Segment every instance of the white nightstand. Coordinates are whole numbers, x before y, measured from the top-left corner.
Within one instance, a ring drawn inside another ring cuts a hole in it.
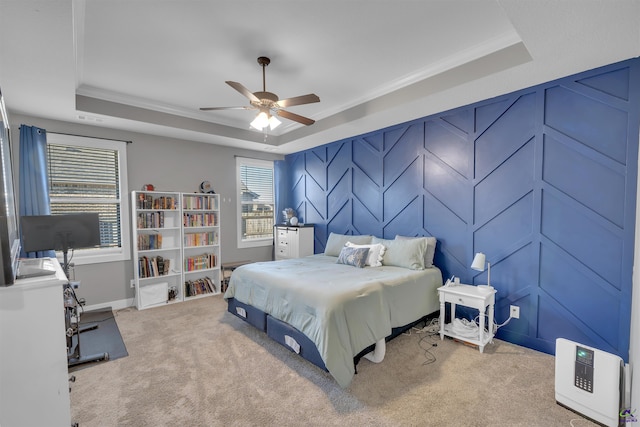
[[[461,284],[457,285],[454,284],[438,288],[440,304],[440,335],[442,340],[445,335],[460,340],[473,344],[478,345],[480,352],[482,353],[486,344],[490,342],[494,336],[493,325],[495,297],[496,290],[492,288],[486,290],[482,290],[476,286]],[[479,310],[479,329],[477,338],[471,338],[467,336],[462,336],[456,333],[453,328],[453,319],[455,319],[455,313],[456,305],[461,305]],[[451,323],[445,324],[445,307],[446,303],[450,303]],[[487,313],[488,319],[487,331],[485,331],[485,313]]]

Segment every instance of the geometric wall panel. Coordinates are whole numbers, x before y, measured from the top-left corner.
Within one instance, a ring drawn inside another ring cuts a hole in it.
[[[516,202],[508,209],[503,211],[484,224],[474,232],[473,241],[473,252],[482,252],[486,254],[489,260],[495,261],[495,257],[502,252],[506,248],[516,247],[519,242],[530,241],[532,234],[533,193],[530,193]]]
[[[625,165],[626,155],[628,112],[622,111],[615,106],[606,104],[574,91],[560,86],[556,86],[546,90],[545,124],[574,139]]]
[[[523,90],[286,156],[284,162],[289,192],[282,198],[297,208],[302,221],[315,224],[315,253],[323,252],[329,232],[345,234],[370,234],[392,240],[396,235],[435,236],[438,241],[434,260],[444,277],[459,276],[468,284],[486,283],[486,274],[469,269],[475,251],[484,251],[492,265],[491,283],[497,290],[496,321],[505,321],[510,303],[520,306],[520,317],[499,329],[498,338],[550,353],[555,351],[555,338],[563,337],[614,353],[628,362],[638,163],[638,136],[640,129],[640,59],[632,59]]]
[[[607,160],[588,152],[582,153],[575,148],[581,147],[574,145],[571,149],[571,143],[565,144],[549,135],[545,135],[544,143],[543,172],[543,180],[572,198],[599,214],[619,227],[624,227],[624,213],[625,189],[625,179],[624,170],[616,164],[602,164]],[[608,188],[606,192],[591,191],[599,187]]]
[[[472,195],[469,185],[469,181],[431,155],[427,154],[424,159],[424,189],[445,205],[458,216],[462,217],[466,217],[472,204]]]
[[[602,280],[591,273],[577,262],[558,250],[543,245],[540,260],[540,274],[541,287],[544,291],[569,313],[581,321],[591,325],[591,329],[607,342],[610,348],[617,348],[619,336],[616,329],[613,329],[609,326],[619,324],[618,300],[615,293],[609,291],[602,284]],[[560,269],[555,268],[558,259],[564,264],[564,268]]]
[[[535,94],[527,94],[517,98],[477,139],[475,149],[475,177],[480,179],[486,175],[533,137],[536,129],[535,116],[536,99]]]
[[[563,202],[549,191],[543,191],[541,222],[541,233],[550,240],[577,260],[614,286],[620,287],[621,283],[622,265],[624,242],[622,236],[605,226],[587,212],[580,209],[580,205]]]
[[[476,223],[484,223],[494,214],[507,208],[517,200],[533,190],[534,176],[534,151],[535,147],[534,143],[530,142],[514,154],[511,158],[496,169],[488,176],[476,185],[474,206],[475,212],[474,218]]]
[[[472,158],[466,152],[468,145],[468,134],[462,132],[457,128],[442,120],[433,120],[425,123],[425,139],[426,143],[425,148],[444,163],[464,177],[469,179],[472,175]]]

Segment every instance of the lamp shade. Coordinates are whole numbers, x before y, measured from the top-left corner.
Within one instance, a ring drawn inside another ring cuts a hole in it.
[[[484,271],[485,267],[486,257],[484,253],[479,252],[477,253],[476,253],[472,263],[471,268],[477,271]]]
[[[265,127],[269,125],[269,120],[266,112],[262,111],[261,111],[250,124],[250,126],[258,130],[262,130]]]
[[[271,115],[269,118],[268,122],[269,122],[270,129],[273,130],[278,127],[281,123],[281,121],[276,118],[277,117]]]

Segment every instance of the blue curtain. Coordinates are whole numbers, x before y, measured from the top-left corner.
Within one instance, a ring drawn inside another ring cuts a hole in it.
[[[286,172],[286,164],[284,160],[276,160],[274,163],[274,179],[275,199],[275,203],[276,217],[275,215],[276,224],[281,224],[283,221],[283,216],[282,211],[287,208],[289,203],[287,190],[288,186],[288,182]]]
[[[19,178],[20,196],[19,203],[19,216],[34,215],[47,215],[51,214],[50,205],[47,166],[47,152],[46,131],[37,127],[21,125],[20,129]],[[22,248],[21,257],[37,258],[42,257],[55,257],[55,250],[25,253]]]

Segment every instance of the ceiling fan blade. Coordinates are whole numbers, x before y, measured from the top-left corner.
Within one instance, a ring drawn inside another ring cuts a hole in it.
[[[241,83],[230,81],[226,81],[226,83],[246,97],[251,101],[258,103],[260,103],[260,99],[257,97],[251,92],[243,85]]]
[[[204,107],[199,109],[202,111],[223,110],[251,110],[256,108],[249,106],[238,106],[236,107]]]
[[[304,95],[280,100],[276,103],[279,107],[285,108],[298,105],[320,102],[320,98],[314,94],[308,94]]]
[[[277,115],[297,122],[308,126],[314,123],[315,123],[315,121],[309,118],[284,110],[277,110]]]

